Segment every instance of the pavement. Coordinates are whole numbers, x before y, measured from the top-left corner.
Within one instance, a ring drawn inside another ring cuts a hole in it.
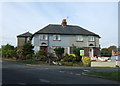
[[[20,64],[13,61],[3,61],[2,64],[2,82],[3,86],[5,84],[14,84],[21,85],[25,86],[23,85],[34,84],[41,84],[39,85],[44,84],[110,84],[115,85],[119,84],[119,82],[105,79],[93,77],[87,76],[82,75],[82,73],[89,72],[96,72],[105,71],[109,72],[114,71],[118,71],[118,69],[116,68],[98,68],[82,67],[74,67],[58,66],[41,65]]]

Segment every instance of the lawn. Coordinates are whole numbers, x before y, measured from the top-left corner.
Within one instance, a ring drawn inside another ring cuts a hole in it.
[[[118,72],[89,72],[85,73],[86,75],[95,76],[103,78],[108,79],[119,81],[120,81],[120,71]]]

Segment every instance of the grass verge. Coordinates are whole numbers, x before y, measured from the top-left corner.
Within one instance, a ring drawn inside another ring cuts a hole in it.
[[[86,72],[85,74],[90,76],[94,76],[103,78],[117,81],[120,81],[120,72]]]

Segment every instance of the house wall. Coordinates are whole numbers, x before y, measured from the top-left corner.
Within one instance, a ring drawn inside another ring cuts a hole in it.
[[[62,40],[58,41],[54,41],[54,38],[52,34],[49,34],[48,36],[48,40],[47,41],[43,40],[40,40],[40,34],[35,34],[33,38],[33,42],[32,42],[34,46],[34,50],[37,52],[40,48],[42,42],[45,42],[47,45],[44,46],[50,46],[48,48],[49,52],[54,52],[53,49],[53,48],[58,47],[64,47],[65,48],[65,52],[69,53],[71,53],[67,51],[70,50],[70,46],[71,48],[74,43],[74,46],[79,47],[83,47],[85,50],[85,55],[88,56],[89,56],[89,46],[90,48],[89,44],[91,44],[96,45],[92,47],[98,47],[98,48],[94,48],[96,52],[96,54],[100,53],[98,51],[99,49],[98,50],[99,47],[99,38],[97,37],[95,37],[95,41],[93,42],[88,42],[88,36],[83,36],[83,42],[78,42],[76,36],[77,35],[60,35],[60,39]]]
[[[17,49],[23,49],[23,47],[25,44],[26,43],[30,42],[31,44],[31,41],[29,37],[21,37],[17,37],[18,43],[17,42],[18,46],[17,44]],[[29,38],[29,41],[28,39]]]
[[[18,37],[17,40],[18,38],[18,42],[17,49],[22,49],[24,44],[25,44],[26,39],[24,38],[26,37]]]

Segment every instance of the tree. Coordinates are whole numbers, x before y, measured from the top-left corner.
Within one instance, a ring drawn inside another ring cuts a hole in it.
[[[81,48],[74,48],[73,52],[76,56],[76,60],[79,61],[81,61],[82,57],[81,55],[80,57],[80,50],[84,50]]]
[[[54,50],[58,60],[61,60],[63,57],[64,52],[64,48],[60,47],[56,48]]]
[[[2,46],[2,57],[5,57],[10,58],[16,56],[16,48],[13,48],[15,47],[9,44],[6,45]]]
[[[0,48],[0,57],[2,57],[2,48]]]
[[[108,49],[109,48],[102,48],[101,51],[101,56],[110,56],[111,55]]]
[[[106,56],[110,57],[112,54],[112,50],[116,50],[118,48],[115,46],[111,46],[107,48],[102,48],[101,51],[101,56]]]
[[[23,47],[22,51],[22,55],[26,56],[30,56],[29,57],[33,55],[34,54],[34,50],[33,52],[34,45],[33,47],[31,43],[26,43]]]
[[[117,50],[117,47],[115,46],[110,46],[109,48],[108,46],[108,50],[111,55],[112,55],[112,50]]]

